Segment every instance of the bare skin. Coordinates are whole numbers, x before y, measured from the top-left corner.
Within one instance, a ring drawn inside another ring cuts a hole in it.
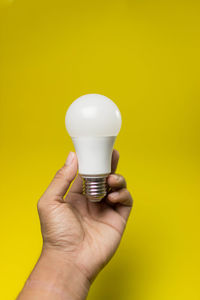
[[[108,178],[108,184],[111,190],[107,197],[99,203],[90,203],[82,193],[82,181],[79,175],[76,178],[78,162],[75,153],[71,152],[65,164],[57,173],[38,203],[38,210],[41,224],[41,228],[43,239],[43,247],[41,255],[34,269],[17,299],[20,300],[44,299],[53,300],[67,299],[79,300],[86,299],[90,285],[98,273],[108,262],[115,252],[119,244],[125,228],[132,205],[132,198],[129,192],[126,188],[126,180],[120,175],[114,174],[118,164],[119,156],[118,152],[114,149],[112,159],[112,173]],[[70,183],[74,181],[69,189]]]

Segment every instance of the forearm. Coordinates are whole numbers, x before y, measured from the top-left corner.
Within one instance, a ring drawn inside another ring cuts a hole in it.
[[[90,285],[88,280],[73,263],[72,261],[64,259],[57,253],[50,251],[43,251],[35,267],[24,286],[23,290],[18,297],[17,300],[41,300],[82,300],[86,299]]]

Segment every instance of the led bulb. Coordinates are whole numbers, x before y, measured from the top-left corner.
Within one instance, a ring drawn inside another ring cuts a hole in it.
[[[111,160],[113,147],[116,137],[120,130],[121,126],[121,115],[119,110],[115,103],[105,96],[97,94],[88,94],[80,97],[71,104],[66,114],[65,121],[67,131],[71,137],[78,157],[79,173],[83,179],[83,191],[88,199],[95,202],[102,201],[100,200],[107,195],[107,188],[106,179],[111,171]]]

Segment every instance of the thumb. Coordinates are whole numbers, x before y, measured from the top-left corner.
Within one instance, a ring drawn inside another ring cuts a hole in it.
[[[44,194],[42,198],[49,199],[55,199],[63,197],[67,191],[71,183],[75,177],[77,173],[78,166],[77,157],[75,153],[74,152],[70,152],[67,158],[65,165],[58,171],[47,189]]]

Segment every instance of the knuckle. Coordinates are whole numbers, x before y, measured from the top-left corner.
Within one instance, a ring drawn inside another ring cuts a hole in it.
[[[121,175],[117,175],[119,176],[119,182],[122,186],[126,187],[127,186],[125,178]]]
[[[123,176],[123,182],[125,189],[127,186],[127,184],[125,178]]]
[[[130,195],[129,191],[125,188],[123,190],[123,194],[125,198],[129,198],[130,196]]]
[[[133,199],[130,193],[127,189],[123,189],[123,198],[128,200],[128,201],[130,204],[131,206],[133,203]]]
[[[132,207],[133,203],[133,199],[130,193],[129,192],[130,198],[130,204]]]
[[[56,171],[55,178],[58,179],[63,178],[65,175],[65,167],[60,168],[57,172]]]
[[[129,191],[129,196],[128,197],[130,205],[131,207],[133,204],[133,199]]]
[[[62,168],[57,171],[54,177],[55,180],[62,181],[64,180],[66,184],[68,184],[69,185],[71,181],[71,179],[69,175],[65,166],[62,167]]]

